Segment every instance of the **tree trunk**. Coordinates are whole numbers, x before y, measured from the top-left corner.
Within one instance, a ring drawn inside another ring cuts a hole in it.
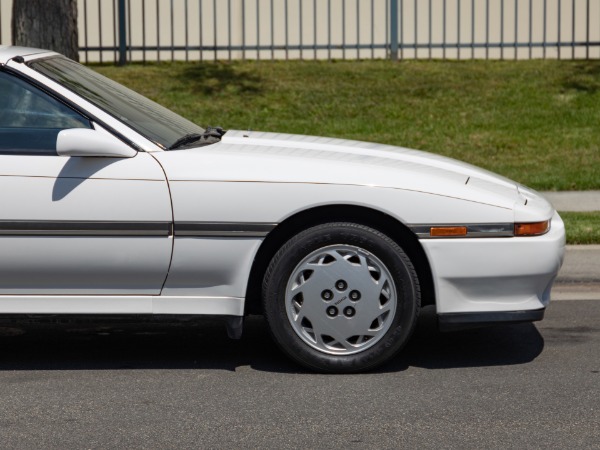
[[[13,0],[12,32],[13,45],[39,48],[52,50],[63,54],[71,59],[78,60],[77,0]]]

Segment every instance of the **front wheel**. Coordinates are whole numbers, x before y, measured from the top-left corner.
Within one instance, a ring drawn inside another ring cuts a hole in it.
[[[411,261],[399,245],[387,236],[372,228],[355,223],[327,223],[310,228],[289,240],[274,256],[267,270],[263,283],[264,312],[275,340],[286,353],[304,366],[323,372],[355,372],[371,369],[388,360],[400,350],[411,335],[420,307],[420,289],[417,275]]]

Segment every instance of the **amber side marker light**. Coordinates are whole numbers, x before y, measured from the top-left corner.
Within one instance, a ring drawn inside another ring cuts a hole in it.
[[[467,236],[467,226],[455,226],[453,227],[430,227],[430,236],[442,237],[445,236],[449,237],[456,236]]]
[[[547,221],[531,223],[515,223],[514,228],[514,236],[535,236],[545,234],[549,230],[550,226],[550,222],[548,219]]]

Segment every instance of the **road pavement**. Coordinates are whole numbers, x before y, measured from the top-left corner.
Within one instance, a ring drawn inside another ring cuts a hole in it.
[[[568,246],[564,265],[557,282],[544,322],[508,325],[442,334],[437,330],[434,312],[426,309],[408,346],[393,362],[373,373],[345,376],[309,374],[285,358],[271,341],[264,321],[256,316],[247,321],[242,341],[228,340],[222,323],[204,321],[199,324],[125,325],[0,325],[0,445],[5,449],[122,448],[445,448],[600,448],[600,300],[600,274],[600,246]]]
[[[393,362],[374,373],[344,376],[308,374],[286,359],[270,340],[264,321],[256,316],[248,321],[242,341],[228,340],[221,324],[212,322],[196,326],[33,326],[0,328],[0,437],[3,448],[414,448],[599,448],[600,437],[600,301],[557,301],[550,304],[545,320],[536,324],[520,324],[440,334],[431,311],[424,312],[411,343]]]

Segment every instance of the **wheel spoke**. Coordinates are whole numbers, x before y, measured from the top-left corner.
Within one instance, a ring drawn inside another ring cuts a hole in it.
[[[342,346],[341,347],[346,350],[351,349],[351,345],[346,340],[351,336],[346,336],[336,329],[331,329],[329,336],[334,340],[327,345],[334,348]]]
[[[319,249],[306,256],[292,272],[286,292],[286,304],[291,325],[298,335],[309,345],[325,353],[342,355],[355,353],[373,345],[383,337],[389,328],[395,313],[397,298],[393,279],[389,271],[377,257],[362,249],[348,245],[337,245]],[[359,292],[352,297],[351,292]]]

